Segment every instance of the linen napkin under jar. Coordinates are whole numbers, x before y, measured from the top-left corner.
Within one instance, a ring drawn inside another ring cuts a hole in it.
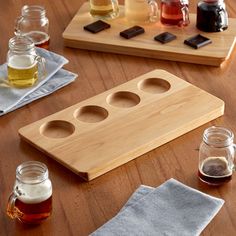
[[[46,76],[43,78],[39,78],[35,85],[31,87],[25,88],[15,88],[7,85],[7,65],[6,63],[0,66],[0,116],[6,114],[35,100],[50,94],[74,81],[78,75],[69,71],[62,69],[63,66],[68,63],[68,60],[64,57],[53,52],[40,48],[36,48],[37,54],[45,59],[46,63]]]

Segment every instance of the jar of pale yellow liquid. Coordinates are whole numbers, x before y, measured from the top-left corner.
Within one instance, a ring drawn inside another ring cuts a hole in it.
[[[132,23],[142,24],[145,23],[156,22],[158,18],[158,5],[156,1],[157,0],[125,0],[125,16],[126,20]]]
[[[37,55],[34,43],[31,39],[25,36],[15,36],[9,40],[9,50],[7,56],[8,79],[10,86],[21,88],[33,86],[39,78],[43,78],[46,74],[45,65],[45,59]]]
[[[119,16],[119,7],[118,0],[89,0],[90,6],[90,13],[93,17],[101,19],[113,19]]]

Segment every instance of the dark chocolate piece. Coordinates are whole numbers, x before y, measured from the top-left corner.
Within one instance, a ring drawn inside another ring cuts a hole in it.
[[[160,34],[155,36],[154,39],[155,40],[160,42],[164,44],[165,43],[167,43],[177,38],[176,35],[173,34],[168,32],[165,32]]]
[[[88,25],[84,26],[84,30],[86,30],[93,33],[97,33],[103,30],[107,29],[111,27],[110,24],[107,23],[100,20],[97,21],[92,23]]]
[[[139,26],[134,26],[132,27],[127,29],[121,32],[120,31],[120,36],[125,37],[123,38],[129,39],[145,32],[144,30],[145,29]]]
[[[197,35],[192,37],[185,40],[184,39],[184,44],[185,44],[194,48],[197,49],[208,44],[212,43],[212,41],[210,39],[203,36],[199,34]]]

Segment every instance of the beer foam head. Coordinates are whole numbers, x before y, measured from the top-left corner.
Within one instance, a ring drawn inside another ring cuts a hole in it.
[[[33,67],[37,63],[34,56],[32,55],[15,55],[11,57],[10,57],[8,61],[8,66],[12,68],[19,69],[28,69]]]
[[[32,184],[34,185],[26,184],[21,184],[17,185],[18,189],[18,191],[22,194],[17,198],[21,201],[25,203],[33,204],[34,203],[39,203],[48,199],[52,194],[52,189],[51,182],[48,180],[45,181],[39,184]]]

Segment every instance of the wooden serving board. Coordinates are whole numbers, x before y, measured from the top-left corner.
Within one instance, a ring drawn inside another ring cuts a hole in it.
[[[224,113],[224,102],[218,98],[163,70],[154,70],[98,95],[74,105],[22,128],[19,131],[20,136],[35,147],[44,152],[71,170],[87,180],[91,180],[179,136],[195,128],[220,116]]]
[[[217,66],[220,66],[222,62],[229,58],[232,50],[235,44],[236,28],[236,19],[229,19],[229,27],[226,31],[214,33],[205,33],[198,30],[195,26],[196,18],[196,14],[190,14],[190,25],[184,28],[163,26],[160,22],[150,24],[142,25],[145,29],[145,33],[128,40],[119,36],[119,32],[135,24],[126,21],[123,12],[123,6],[120,6],[120,11],[121,13],[119,18],[107,22],[111,25],[111,28],[95,34],[88,32],[83,29],[84,26],[97,20],[92,18],[89,13],[89,3],[84,3],[63,33],[64,43],[66,46],[84,49],[107,52],[161,59],[193,63]],[[184,40],[199,33],[211,39],[213,43],[198,49],[194,49],[184,44]],[[166,31],[171,32],[177,36],[177,39],[164,45],[154,40],[154,36]]]

